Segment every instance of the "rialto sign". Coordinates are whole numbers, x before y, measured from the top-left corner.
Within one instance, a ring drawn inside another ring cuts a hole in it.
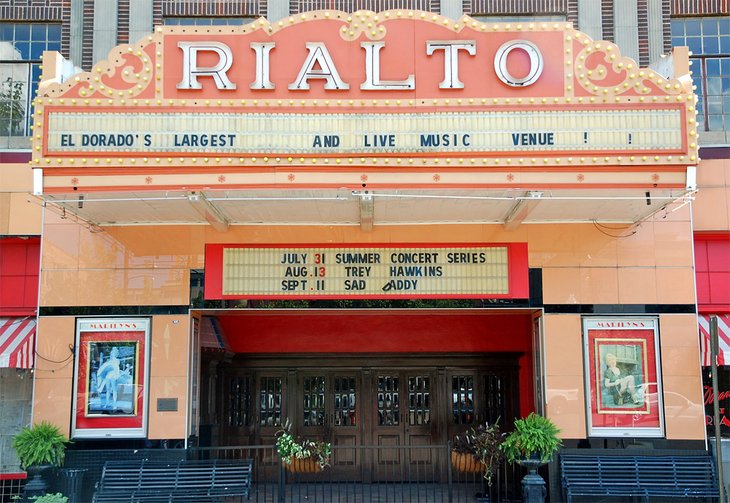
[[[196,42],[177,42],[183,54],[182,79],[176,86],[180,90],[202,89],[199,77],[211,77],[217,89],[232,91],[238,87],[227,75],[235,59],[231,47],[221,42],[200,41]],[[500,45],[494,57],[494,72],[502,83],[514,87],[527,86],[535,83],[542,73],[544,61],[539,48],[531,42],[524,40],[513,40]],[[325,90],[349,90],[351,85],[343,80],[325,43],[321,42],[307,42],[305,46],[308,53],[294,81],[288,85],[288,89],[294,91],[310,91],[310,80],[321,79]],[[443,51],[443,79],[439,84],[439,89],[461,89],[465,86],[460,78],[459,69],[460,54],[475,56],[477,51],[477,40],[427,40],[425,53],[429,56]],[[359,44],[364,51],[365,81],[360,84],[360,89],[365,91],[416,90],[416,81],[414,73],[401,80],[382,80],[380,54],[385,45],[384,41],[370,42],[364,41]],[[248,87],[253,90],[272,90],[277,86],[270,81],[271,51],[276,48],[276,42],[251,42],[250,47],[255,54],[255,77]],[[523,51],[527,58],[528,67],[524,75],[514,76],[506,63],[514,50]],[[211,67],[199,67],[198,56],[202,52],[213,52],[219,60]]]
[[[271,24],[263,18],[245,26],[163,27],[134,45],[120,46],[92,70],[61,83],[43,85],[35,109],[34,166],[45,169],[78,166],[116,168],[145,165],[153,168],[205,166],[232,167],[339,165],[343,170],[388,166],[499,167],[526,163],[547,167],[627,165],[685,166],[697,162],[695,103],[690,80],[667,79],[621,55],[616,44],[593,40],[565,23],[484,23],[465,16],[457,21],[429,13],[394,10],[381,13],[320,11],[303,14]],[[53,78],[54,61],[44,62],[44,80]]]

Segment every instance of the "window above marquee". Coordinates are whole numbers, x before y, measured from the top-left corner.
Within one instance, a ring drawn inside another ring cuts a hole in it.
[[[61,25],[53,23],[0,23],[0,148],[21,148],[27,145],[23,137],[29,136],[32,113],[32,99],[36,92],[41,74],[40,66],[43,50],[60,51],[61,43]]]
[[[702,121],[704,131],[730,131],[730,17],[705,17],[703,18],[673,18],[671,26],[672,46],[687,46],[691,52],[693,79],[699,101],[697,106],[698,114],[698,122]]]

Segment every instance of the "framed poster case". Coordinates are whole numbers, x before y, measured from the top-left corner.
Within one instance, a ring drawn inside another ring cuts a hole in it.
[[[77,319],[76,327],[72,427],[72,438],[145,438],[147,431],[147,412],[150,320],[146,318],[95,318],[91,319]]]
[[[664,426],[661,378],[658,354],[658,318],[616,318],[584,318],[583,323],[584,353],[584,370],[587,401],[587,422],[590,437],[663,437]]]

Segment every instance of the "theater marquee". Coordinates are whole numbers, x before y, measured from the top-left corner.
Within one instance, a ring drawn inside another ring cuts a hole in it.
[[[255,155],[342,154],[349,155],[429,153],[448,152],[459,155],[478,152],[524,153],[528,149],[545,152],[570,150],[577,154],[590,155],[608,150],[679,153],[682,149],[681,114],[676,110],[599,110],[566,113],[558,110],[471,112],[377,114],[291,113],[244,114],[238,113],[173,112],[141,113],[126,116],[124,121],[110,121],[105,113],[51,113],[48,140],[48,153],[78,153],[99,154],[120,153],[139,154],[154,151],[163,154],[204,153],[214,155]],[[200,132],[200,123],[208,125]]]
[[[281,246],[277,245],[232,245],[212,244],[206,245],[205,299],[272,298],[529,298],[527,255],[526,244],[511,243],[501,245],[478,245],[430,246],[401,244],[344,246],[322,245]]]
[[[508,166],[539,166],[553,172],[607,166],[617,171],[648,165],[647,182],[665,180],[658,173],[675,173],[697,162],[695,99],[689,79],[668,79],[621,56],[616,44],[594,40],[563,22],[537,22],[485,24],[467,16],[455,21],[435,14],[396,9],[383,13],[317,11],[271,23],[262,18],[243,27],[162,27],[135,45],[120,45],[90,72],[77,75],[63,83],[44,84],[35,105],[34,167],[43,169],[45,188],[50,191],[79,186],[109,187],[114,174],[139,172],[139,180],[126,178],[124,187],[154,188],[160,182],[154,175],[175,172],[192,176],[215,173],[222,189],[231,184],[251,184],[241,174],[283,171],[290,188],[306,181],[303,170],[322,169],[351,173],[356,184],[364,172],[437,167],[446,174],[467,169],[498,171]],[[44,81],[54,77],[55,61],[49,54],[44,64]],[[197,186],[193,179],[180,179],[179,188]]]

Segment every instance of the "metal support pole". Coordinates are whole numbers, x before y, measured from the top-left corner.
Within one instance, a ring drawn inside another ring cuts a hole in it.
[[[452,480],[453,474],[452,469],[451,462],[446,463],[447,467],[447,475],[448,493],[448,497],[447,502],[452,503],[453,501],[453,478]],[[449,459],[451,452],[451,440],[447,444],[446,459]]]
[[[286,478],[287,474],[286,470],[281,462],[279,464],[278,497],[278,503],[284,503],[286,500]]]
[[[718,399],[719,395],[719,391],[717,358],[719,350],[718,322],[717,316],[710,316],[709,322],[711,345],[711,363],[713,396],[713,405],[716,458],[718,477],[720,503],[725,503],[726,499],[725,492],[721,441],[721,437]]]

